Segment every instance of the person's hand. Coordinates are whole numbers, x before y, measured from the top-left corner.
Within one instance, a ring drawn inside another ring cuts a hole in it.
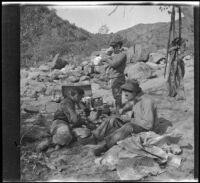
[[[119,115],[123,114],[123,109],[119,109]]]

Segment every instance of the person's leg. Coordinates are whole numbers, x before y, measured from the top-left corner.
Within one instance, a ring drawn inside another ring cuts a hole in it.
[[[92,132],[92,133],[95,137],[96,139],[101,140],[106,136],[111,133],[117,129],[118,129],[124,125],[124,122],[118,118],[114,117],[112,117],[102,123],[100,125],[97,129]]]
[[[116,113],[117,114],[119,114],[119,109],[121,108],[122,104],[122,95],[121,84],[122,86],[125,82],[125,78],[124,76],[122,77],[116,78],[112,80],[112,90],[113,98],[115,99]]]
[[[105,138],[104,142],[97,148],[93,150],[95,156],[100,156],[101,154],[102,153],[106,151],[116,144],[119,141],[124,139],[133,133],[137,134],[138,133],[146,131],[146,130],[139,126],[132,123],[129,123],[125,124],[120,128],[115,131],[106,137]]]
[[[135,134],[146,131],[146,130],[139,126],[135,124],[131,123],[128,123],[122,126],[122,127],[115,131],[111,134],[109,135],[105,138],[106,144],[107,147],[110,148],[117,143],[117,142],[126,138],[133,133]]]

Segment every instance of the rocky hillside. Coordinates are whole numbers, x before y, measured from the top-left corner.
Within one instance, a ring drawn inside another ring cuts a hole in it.
[[[149,51],[154,51],[158,49],[166,48],[168,38],[169,34],[169,23],[156,23],[152,24],[139,24],[127,29],[116,32],[119,34],[123,37],[129,40],[134,42],[136,44],[140,44],[144,46],[142,47],[147,47],[151,50]],[[190,48],[190,52],[192,52],[194,43],[194,39],[193,30],[186,20],[186,18],[182,18],[182,37],[186,38],[188,41],[188,47]],[[178,36],[178,23],[176,20],[176,33]]]
[[[116,34],[120,35],[123,39],[125,47],[130,47],[134,44],[140,45],[143,49],[144,55],[147,51],[154,52],[159,49],[166,48],[168,36],[169,23],[141,24],[139,24],[125,30],[120,31],[114,34],[93,34],[81,28],[80,28],[66,20],[61,19],[57,14],[55,10],[51,10],[46,7],[42,6],[21,6],[21,21],[20,19],[21,26],[20,34],[21,62],[21,67],[28,67],[38,65],[45,62],[52,61],[52,59],[58,52],[61,56],[65,56],[65,58],[71,62],[76,61],[80,62],[80,59],[90,56],[92,52],[100,50],[103,48],[107,48],[111,40]],[[190,52],[193,52],[193,31],[191,25],[191,21],[188,21],[188,16],[183,19],[183,37],[189,40],[189,44]],[[178,28],[178,25],[175,26]]]
[[[55,10],[50,10],[46,7],[42,6],[21,6],[21,15],[20,19],[21,27],[20,33],[21,59],[21,66],[33,66],[34,64],[38,64],[38,62],[44,62],[52,59],[53,56],[58,53],[61,55],[71,55],[75,56],[78,55],[82,57],[88,56],[94,51],[99,50],[104,47],[108,45],[114,34],[105,35],[99,34],[93,34],[83,29],[78,27],[66,20],[63,20],[59,17],[57,15]],[[127,41],[128,40],[124,40],[126,46]]]

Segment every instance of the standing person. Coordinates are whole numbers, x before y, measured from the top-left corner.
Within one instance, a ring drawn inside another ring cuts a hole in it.
[[[97,156],[106,151],[114,145],[119,141],[124,139],[133,133],[135,134],[148,131],[154,130],[158,123],[157,116],[157,108],[153,100],[144,94],[137,81],[135,80],[127,80],[125,84],[121,86],[123,92],[127,100],[125,104],[119,111],[121,117],[114,117],[109,119],[101,124],[96,130],[92,132],[93,134],[91,138],[95,138],[97,143],[97,141],[103,141],[103,144],[98,147],[99,148],[94,149],[94,154]]]
[[[111,81],[111,83],[112,93],[115,100],[116,112],[116,114],[119,114],[119,110],[122,104],[122,91],[120,87],[125,83],[125,78],[124,71],[126,66],[127,58],[126,54],[121,49],[123,44],[122,41],[112,41],[110,45],[113,49],[113,54],[110,56],[104,58],[101,60],[105,62],[108,64],[109,70],[109,78]]]

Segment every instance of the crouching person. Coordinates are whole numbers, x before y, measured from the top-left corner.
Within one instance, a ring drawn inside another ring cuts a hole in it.
[[[54,120],[51,126],[52,141],[54,145],[56,145],[57,150],[60,146],[69,145],[74,139],[75,138],[72,131],[73,128],[80,127],[83,123],[82,118],[81,120],[80,113],[82,112],[86,109],[83,103],[81,103],[81,99],[83,98],[84,94],[84,90],[77,88],[72,91],[69,95],[62,100],[58,109],[55,113],[54,116]]]
[[[120,116],[109,119],[101,124],[93,133],[93,138],[99,141],[103,140],[103,143],[98,148],[94,149],[94,153],[97,157],[103,152],[107,151],[110,148],[117,143],[117,142],[126,138],[133,133],[136,134],[141,132],[152,131],[157,124],[157,109],[155,104],[152,99],[145,95],[136,80],[127,80],[125,84],[121,86],[124,95],[127,100],[126,104],[119,110]]]

